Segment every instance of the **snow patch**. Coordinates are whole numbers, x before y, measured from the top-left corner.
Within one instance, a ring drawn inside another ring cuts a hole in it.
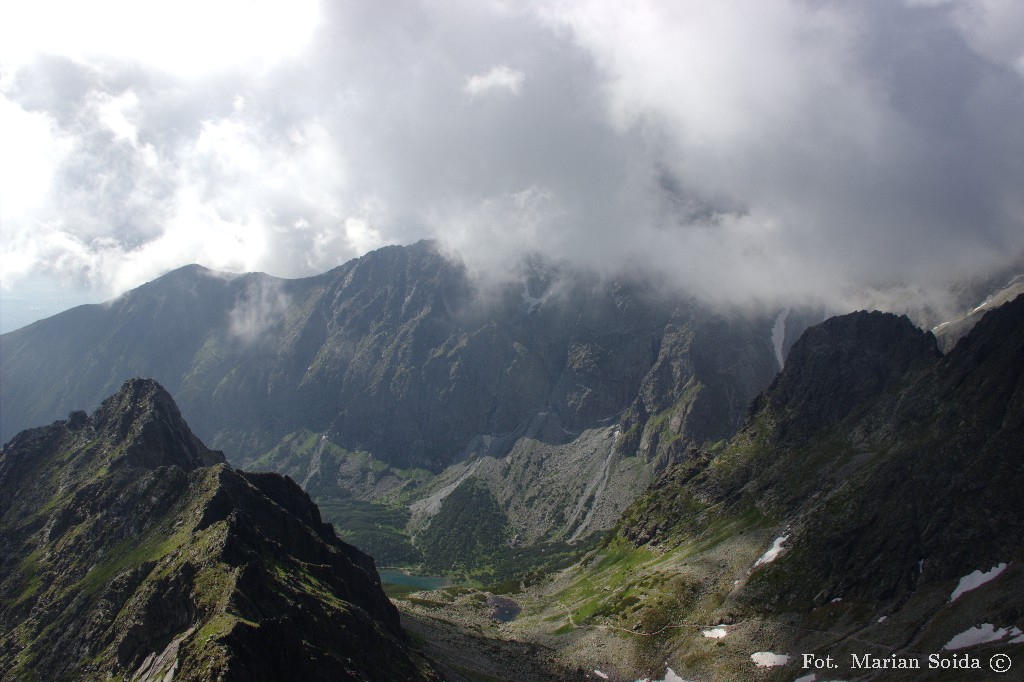
[[[650,678],[643,678],[635,681],[638,682],[688,682],[676,674],[671,668],[667,668],[665,678],[662,680],[650,680]]]
[[[877,623],[883,623],[886,619],[887,621],[888,616],[884,615],[880,617],[879,617],[877,621]]]
[[[772,328],[771,337],[776,359],[780,370],[784,367],[784,362],[783,347],[785,336],[785,328],[786,322],[790,309],[786,308],[777,316]]]
[[[1016,628],[997,628],[988,622],[978,626],[973,627],[953,637],[942,649],[947,650],[958,650],[978,645],[1001,640],[1009,636],[1011,637],[1021,632]]]
[[[595,675],[602,679],[606,679],[605,680],[609,679],[609,675],[605,673],[598,669],[594,669],[593,671]]]
[[[789,536],[787,535],[783,535],[775,539],[771,547],[754,563],[753,568],[758,568],[759,566],[768,564],[774,561],[779,555],[783,548],[783,544],[788,540]]]
[[[789,656],[784,654],[777,654],[770,652],[757,652],[749,656],[757,667],[773,667],[785,665],[789,661]]]
[[[979,569],[961,578],[956,588],[951,595],[949,599],[950,604],[963,594],[989,582],[997,577],[1007,568],[1008,563],[1000,563],[985,573]]]
[[[702,631],[702,635],[706,638],[717,639],[721,639],[726,637],[728,633],[727,629],[724,627],[718,627]]]
[[[816,682],[817,678],[815,673],[811,673],[809,674],[798,678],[793,682]]]

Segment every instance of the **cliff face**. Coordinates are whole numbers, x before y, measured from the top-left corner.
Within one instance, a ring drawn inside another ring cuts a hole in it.
[[[772,315],[726,316],[642,280],[601,280],[536,261],[523,266],[521,280],[484,291],[430,243],[381,249],[314,278],[282,281],[262,275],[225,276],[192,266],[175,271],[102,306],[83,306],[3,336],[0,345],[0,425],[4,438],[31,424],[45,423],[81,406],[93,406],[130,376],[152,376],[170,390],[196,433],[240,467],[285,472],[314,495],[326,515],[347,525],[358,515],[361,547],[385,552],[388,562],[417,559],[408,537],[424,528],[466,468],[482,458],[467,484],[484,483],[512,543],[581,540],[607,529],[657,472],[695,446],[727,438],[740,424],[749,401],[768,384],[777,369]],[[459,530],[436,528],[423,541]]]
[[[1024,492],[1024,296],[990,311],[945,357],[938,352],[934,337],[896,316],[861,312],[834,318],[807,330],[791,350],[784,370],[755,402],[739,434],[716,453],[694,450],[667,471],[625,514],[615,536],[578,568],[574,584],[560,599],[579,613],[605,614],[575,621],[652,634],[645,644],[660,662],[670,650],[676,672],[743,678],[756,672],[750,654],[766,651],[789,655],[775,672],[757,671],[762,678],[787,679],[802,675],[797,652],[831,655],[843,665],[830,674],[872,676],[849,668],[851,654],[920,659],[926,668],[928,652],[951,658],[963,640],[989,647],[983,659],[1001,651],[1024,663],[1008,641],[1024,619],[1024,511],[1019,503]],[[953,639],[964,632],[983,627],[1002,629],[990,640]],[[572,604],[570,598],[590,585],[607,585],[601,597]],[[877,679],[920,679],[887,672]]]
[[[637,281],[604,282],[540,264],[524,266],[522,281],[485,292],[477,290],[463,269],[423,242],[409,247],[387,247],[313,278],[283,281],[263,275],[225,276],[194,266],[184,267],[101,306],[83,306],[4,335],[0,351],[2,440],[28,426],[54,419],[77,407],[95,405],[129,376],[153,376],[171,391],[198,434],[240,464],[273,448],[286,436],[301,429],[324,433],[347,450],[365,450],[391,465],[439,470],[458,461],[474,436],[512,434],[544,410],[555,414],[563,428],[575,434],[630,411],[624,427],[636,436],[628,445],[648,459],[670,460],[669,441],[699,442],[727,437],[736,428],[750,399],[767,384],[776,369],[771,340],[771,319],[740,320],[713,315],[686,298],[660,295],[652,285]],[[648,418],[679,412],[670,426],[643,433]]]
[[[338,540],[304,492],[292,481],[274,474],[245,474],[227,466],[221,453],[207,449],[190,431],[167,392],[152,380],[130,380],[91,415],[73,412],[67,420],[20,433],[0,452],[0,667],[13,679],[76,679],[120,676],[156,681],[172,671],[175,680],[382,679],[429,679],[430,671],[410,653],[395,610],[383,593],[371,558]]]
[[[792,349],[785,369],[753,404],[745,426],[720,457],[697,456],[668,473],[648,497],[652,507],[636,506],[622,532],[640,543],[654,536],[653,528],[658,522],[692,524],[694,515],[655,509],[670,496],[739,510],[750,506],[769,517],[789,522],[793,563],[799,555],[815,582],[790,590],[790,597],[812,600],[844,595],[878,599],[903,597],[921,579],[942,579],[1019,551],[1017,541],[1024,531],[1024,515],[1006,502],[1024,497],[1024,317],[1024,296],[989,313],[946,357],[938,353],[933,336],[915,329],[906,319],[879,313],[856,313],[832,319],[807,331]]]

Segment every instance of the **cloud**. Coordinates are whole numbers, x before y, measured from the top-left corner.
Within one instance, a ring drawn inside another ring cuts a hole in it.
[[[244,344],[252,344],[260,340],[280,322],[291,301],[279,280],[262,278],[251,283],[237,300],[235,305],[228,314],[229,332]]]
[[[0,161],[0,225],[7,225],[9,221],[25,221],[31,223],[32,215],[43,207],[53,179],[73,146],[73,139],[61,134],[53,117],[45,112],[26,111],[5,98],[0,98],[0,147],[7,162]],[[5,260],[0,276],[5,281],[28,266],[29,261]]]
[[[5,124],[0,240],[5,289],[42,272],[113,294],[188,262],[236,272],[262,270],[283,278],[315,274],[381,245],[435,237],[476,272],[515,277],[517,260],[530,251],[609,274],[647,268],[675,286],[717,302],[818,300],[845,307],[923,297],[948,278],[981,274],[1024,254],[1024,81],[1019,2],[926,0],[809,3],[790,0],[709,3],[641,1],[617,5],[591,0],[526,3],[402,0],[397,6],[332,1],[286,16],[287,3],[260,2],[234,32],[243,3],[177,5],[145,19],[135,5],[109,3],[65,42],[47,34],[45,17],[61,14],[53,3],[0,36],[0,114]],[[163,19],[195,39],[195,52],[176,57],[157,27]],[[69,4],[67,18],[85,12]]]
[[[525,77],[524,73],[504,65],[497,65],[485,73],[467,77],[464,91],[471,96],[476,96],[482,93],[493,90],[506,90],[514,94],[519,94]]]
[[[661,167],[661,189],[646,183],[663,203],[662,232],[651,240],[661,247],[644,255],[676,254],[682,267],[729,296],[742,296],[743,289],[787,296],[819,293],[831,296],[872,283],[903,279],[934,279],[951,271],[985,268],[1008,251],[1016,257],[1024,247],[1019,196],[1022,168],[1011,159],[1022,151],[1023,82],[1017,73],[971,48],[956,7],[906,7],[893,3],[819,4],[777,1],[752,3],[643,2],[614,6],[585,1],[560,3],[542,13],[547,20],[570,32],[577,44],[592,56],[601,73],[607,114],[620,131],[644,130],[650,165]],[[693,204],[704,206],[707,219],[693,220]]]
[[[66,55],[78,61],[108,61],[132,62],[181,76],[192,77],[222,69],[272,65],[303,48],[319,20],[318,1],[298,0],[286,3],[273,0],[220,0],[211,3],[200,0],[181,0],[173,4],[136,3],[129,0],[98,0],[85,4],[56,0],[38,0],[31,3],[17,3],[5,8],[0,37],[6,62],[18,64],[30,61],[39,53]]]

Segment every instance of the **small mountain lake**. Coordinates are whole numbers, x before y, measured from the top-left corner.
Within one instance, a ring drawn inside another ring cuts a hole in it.
[[[437,590],[452,584],[449,578],[442,576],[426,576],[409,574],[399,570],[378,570],[382,583],[405,587],[411,587],[420,590]]]
[[[497,596],[488,596],[487,603],[492,609],[490,616],[493,620],[504,623],[511,622],[521,611],[521,606],[516,602],[508,598]]]

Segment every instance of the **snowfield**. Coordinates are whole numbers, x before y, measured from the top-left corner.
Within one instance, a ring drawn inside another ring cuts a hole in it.
[[[1004,628],[996,628],[993,624],[985,623],[978,626],[973,627],[953,637],[942,649],[952,651],[1001,640],[1007,637],[1019,637],[1023,632],[1016,627]]]
[[[1008,566],[1008,563],[1000,563],[985,573],[979,569],[961,578],[957,586],[951,595],[949,601],[950,604],[965,593],[983,585],[999,576]]]
[[[784,654],[777,654],[770,652],[757,652],[749,656],[757,667],[773,667],[785,665],[789,660],[789,656]]]
[[[753,567],[754,569],[772,562],[779,556],[782,551],[784,543],[788,540],[789,536],[787,535],[783,535],[775,539],[771,547],[754,563]]]

